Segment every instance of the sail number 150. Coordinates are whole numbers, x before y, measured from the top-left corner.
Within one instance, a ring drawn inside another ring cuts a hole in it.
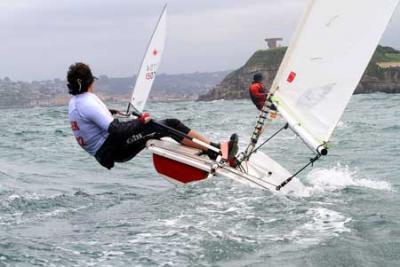
[[[155,78],[156,71],[157,67],[157,64],[149,64],[148,66],[147,64],[146,71],[147,71],[145,76],[146,80],[151,80]]]
[[[155,71],[153,72],[147,72],[145,77],[147,81],[148,80],[154,79],[156,72]]]

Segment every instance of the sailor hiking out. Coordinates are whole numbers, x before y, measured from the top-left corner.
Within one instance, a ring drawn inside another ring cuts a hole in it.
[[[253,77],[253,81],[250,86],[249,89],[250,96],[252,101],[259,111],[260,110],[261,110],[265,103],[268,92],[265,87],[262,81],[263,81],[264,77],[261,73],[256,73]]]
[[[219,155],[212,150],[193,142],[190,138],[194,138],[214,147],[220,148],[221,144],[211,142],[200,134],[185,125],[177,119],[172,118],[163,120],[155,123],[149,114],[145,112],[136,118],[125,121],[120,121],[112,116],[116,114],[123,115],[122,112],[115,110],[109,110],[106,106],[94,93],[94,82],[97,78],[93,76],[90,68],[87,64],[81,63],[77,63],[70,66],[67,75],[69,92],[72,96],[69,103],[69,118],[73,133],[78,143],[86,152],[95,157],[98,162],[103,166],[109,169],[113,168],[115,162],[125,162],[133,158],[146,147],[146,142],[150,139],[159,139],[167,136],[184,145],[200,149],[211,159],[216,159]],[[228,144],[228,154],[230,158],[234,157],[238,150],[238,136],[233,133]],[[175,132],[168,131],[169,128],[175,129]],[[177,135],[177,132],[182,134]]]

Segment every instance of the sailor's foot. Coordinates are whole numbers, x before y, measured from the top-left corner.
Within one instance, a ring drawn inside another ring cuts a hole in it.
[[[238,144],[239,138],[237,134],[235,133],[233,134],[232,134],[228,143],[228,162],[231,167],[235,167],[237,166],[237,162],[236,155],[237,154],[239,149]]]
[[[202,153],[202,154],[206,154],[211,160],[216,160],[219,155],[218,153],[212,150],[208,149],[207,151]]]
[[[235,133],[233,134],[232,134],[228,143],[228,149],[229,147],[228,154],[228,160],[235,157],[238,152],[238,144],[239,138],[237,134]]]
[[[232,134],[229,141],[227,142],[218,143],[210,142],[210,146],[211,145],[219,149],[221,154],[209,149],[205,152],[204,153],[211,159],[215,161],[220,154],[224,160],[229,161],[236,162],[236,161],[235,157],[238,152],[238,135],[234,133],[235,134]]]
[[[220,154],[210,149],[203,153],[206,154],[210,159],[215,160],[216,160],[219,155]],[[211,142],[210,145],[216,148],[220,149],[221,147],[222,146],[218,143]]]

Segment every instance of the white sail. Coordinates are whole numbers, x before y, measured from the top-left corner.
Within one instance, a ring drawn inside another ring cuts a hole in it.
[[[166,24],[167,20],[166,16],[167,9],[167,5],[165,5],[150,41],[143,59],[136,81],[131,98],[130,103],[137,111],[142,112],[146,103],[148,97],[154,80],[156,76],[164,50],[166,38],[167,25]]]
[[[311,147],[315,149],[328,141],[354,91],[362,76],[393,13],[400,0],[311,0],[300,24],[297,29],[272,86],[273,99],[283,117],[287,120],[291,128]]]

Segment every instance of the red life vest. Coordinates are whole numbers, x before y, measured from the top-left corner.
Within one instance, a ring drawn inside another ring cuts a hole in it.
[[[252,100],[252,101],[259,110],[261,110],[266,100],[266,97],[268,93],[263,84],[264,83],[254,82],[250,85],[249,90],[250,96]]]

